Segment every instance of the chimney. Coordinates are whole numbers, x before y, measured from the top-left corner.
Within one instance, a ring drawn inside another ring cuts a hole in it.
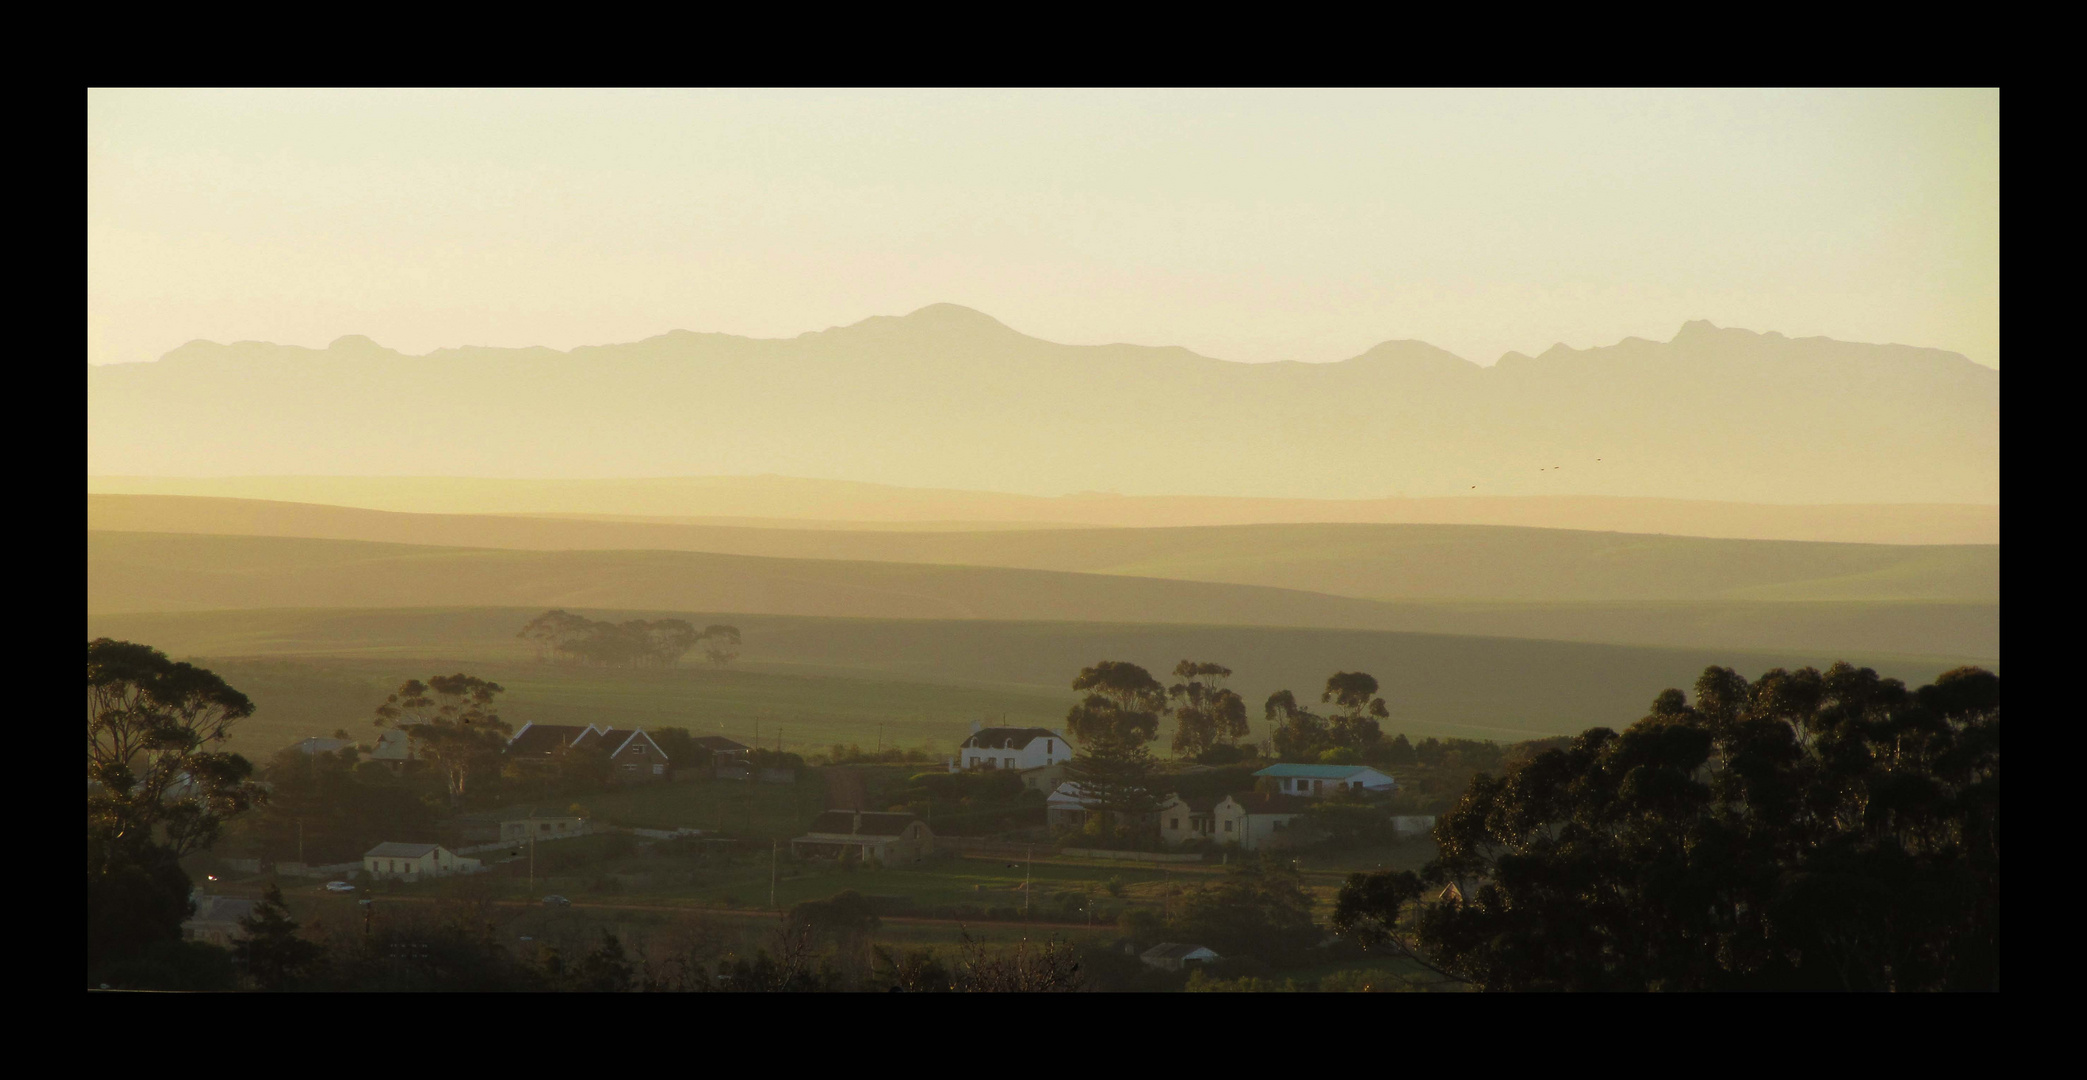
[[[982,729],[983,724],[979,721],[972,721],[970,729],[972,734],[978,734]]]

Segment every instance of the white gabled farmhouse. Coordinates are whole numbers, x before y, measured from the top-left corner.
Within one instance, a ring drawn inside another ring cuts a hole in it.
[[[973,733],[960,745],[957,759],[951,763],[951,772],[987,769],[1024,770],[1062,763],[1072,758],[1072,750],[1060,732],[1041,728],[985,727],[974,725]]]

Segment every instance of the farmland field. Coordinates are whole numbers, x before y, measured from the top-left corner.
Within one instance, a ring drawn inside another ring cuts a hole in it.
[[[462,670],[503,683],[502,715],[513,722],[675,725],[750,742],[759,722],[763,745],[773,746],[778,731],[793,751],[850,743],[893,745],[949,752],[975,721],[1056,724],[1074,700],[1068,684],[1081,667],[1105,658],[1129,660],[1162,674],[1184,657],[1234,666],[1234,684],[1250,702],[1255,738],[1264,733],[1258,705],[1270,692],[1286,688],[1311,696],[1333,670],[1367,670],[1383,682],[1392,710],[1386,732],[1513,740],[1630,723],[1662,688],[1688,685],[1711,663],[1735,667],[1751,677],[1770,667],[1855,660],[1909,681],[1923,681],[1971,657],[1673,648],[1393,632],[1260,627],[942,620],[841,619],[679,612],[696,623],[733,622],[745,632],[745,656],[729,668],[601,669],[537,663],[515,633],[537,610],[519,608],[237,611],[88,616],[88,634],[144,642],[215,669],[255,699],[259,710],[233,741],[240,751],[260,755],[304,737],[346,728],[360,736],[385,693],[404,679]],[[588,611],[592,617],[630,618],[635,611]]]

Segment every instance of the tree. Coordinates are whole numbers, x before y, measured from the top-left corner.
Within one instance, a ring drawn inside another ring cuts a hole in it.
[[[707,659],[715,665],[722,666],[737,658],[742,641],[740,631],[737,627],[721,624],[712,624],[704,629],[697,639],[703,648]]]
[[[137,956],[157,942],[179,940],[181,923],[191,912],[188,877],[178,859],[213,843],[226,820],[252,806],[259,793],[249,781],[253,767],[241,756],[207,749],[225,739],[235,724],[253,713],[252,702],[210,671],[171,660],[149,646],[103,638],[89,643],[87,653],[87,839],[88,963],[90,974],[109,962]]]
[[[1273,749],[1279,759],[1291,762],[1316,762],[1319,753],[1330,745],[1326,720],[1298,705],[1291,691],[1283,690],[1271,695],[1264,704],[1264,717],[1271,726]]]
[[[1066,771],[1081,788],[1091,809],[1125,819],[1157,813],[1164,800],[1149,779],[1157,764],[1145,746],[1158,735],[1159,716],[1166,706],[1166,691],[1144,668],[1124,662],[1105,660],[1082,670],[1071,686],[1087,695],[1068,712],[1067,727],[1079,748]]]
[[[655,729],[647,729],[655,744],[666,757],[671,771],[690,770],[704,771],[710,763],[710,756],[698,748],[690,731],[680,727],[664,727]]]
[[[493,711],[496,696],[505,690],[499,684],[460,673],[447,676],[434,676],[425,683],[409,679],[376,710],[376,725],[407,731],[415,756],[430,762],[442,773],[452,805],[461,805],[472,777],[495,769],[512,728]]]
[[[253,714],[252,702],[211,671],[173,661],[151,647],[102,638],[88,644],[88,765],[90,826],[101,829],[115,843],[153,842],[165,844],[177,858],[210,845],[226,819],[250,806],[256,791],[248,782],[253,767],[243,757],[205,749],[226,739],[236,722]]]
[[[1318,943],[1323,934],[1311,920],[1312,898],[1293,863],[1264,855],[1261,859],[1237,861],[1220,881],[1188,890],[1167,930],[1172,939],[1207,945],[1226,957],[1251,956],[1273,963],[1291,959]]]
[[[1168,688],[1168,697],[1172,701],[1177,723],[1171,748],[1178,754],[1199,759],[1219,745],[1231,746],[1249,733],[1245,703],[1236,692],[1222,685],[1232,673],[1230,669],[1214,663],[1199,663],[1183,659],[1174,670],[1174,676],[1181,681]]]
[[[581,636],[591,624],[589,620],[562,610],[553,610],[544,613],[525,625],[517,636],[535,645],[539,660],[555,659],[569,654],[570,645]]]
[[[1487,989],[1998,989],[1998,677],[1974,667],[1946,672],[1918,691],[1842,662],[1827,670],[1771,671],[1752,684],[1729,669],[1711,667],[1696,683],[1694,704],[1677,690],[1661,693],[1647,716],[1621,733],[1598,727],[1512,767],[1499,779],[1482,773],[1435,830],[1441,856],[1421,874],[1354,875],[1340,894],[1335,926],[1366,945],[1394,948]],[[1442,886],[1454,886],[1440,903],[1420,901]]]
[[[309,976],[323,959],[324,951],[319,945],[298,936],[299,924],[291,918],[278,886],[270,884],[251,914],[238,921],[245,936],[233,944],[234,963],[262,990],[275,991],[289,989]]]
[[[649,648],[648,652],[654,662],[667,666],[672,666],[701,640],[701,635],[689,622],[679,619],[663,619],[643,625]]]
[[[572,989],[584,992],[627,992],[634,988],[636,971],[619,939],[604,929],[599,944],[574,967],[572,973]]]
[[[1335,746],[1365,751],[1380,741],[1382,737],[1379,719],[1389,717],[1385,699],[1376,696],[1379,685],[1373,677],[1365,673],[1338,672],[1328,678],[1320,699],[1322,703],[1333,703],[1339,710],[1328,722],[1328,737]]]

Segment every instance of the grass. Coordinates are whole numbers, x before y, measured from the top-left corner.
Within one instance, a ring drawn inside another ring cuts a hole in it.
[[[1997,548],[1806,544],[1557,532],[1571,552],[1526,552],[1516,529],[1517,546],[1443,526],[1408,526],[1417,530],[1449,530],[1431,541],[1342,557],[1337,548],[1304,561],[1320,578],[1266,578],[1281,584],[1173,579],[1190,571],[1145,564],[1110,573],[649,550],[496,550],[323,539],[129,532],[89,532],[88,613],[255,609],[521,606],[737,613],[881,620],[972,620],[1325,628],[1724,647],[1998,656]],[[1433,583],[1393,601],[1309,590],[1365,587],[1372,574],[1417,574]],[[1037,561],[1055,551],[1059,530],[1033,534]],[[1233,559],[1276,566],[1277,554],[1250,552]],[[1776,554],[1786,548],[1818,551],[1796,561]],[[1102,538],[1170,530],[1102,530]]]
[[[1227,663],[1249,707],[1254,738],[1266,734],[1257,704],[1278,688],[1312,697],[1333,670],[1367,671],[1379,678],[1392,711],[1386,732],[1510,741],[1632,723],[1664,687],[1688,687],[1709,664],[1732,666],[1751,678],[1773,666],[1823,665],[1844,657],[1917,685],[1970,658],[1804,650],[1673,648],[1411,633],[1256,627],[937,620],[875,620],[682,612],[694,622],[733,622],[745,632],[745,654],[732,668],[594,669],[537,664],[514,632],[541,609],[477,608],[384,610],[353,609],[89,615],[88,634],[144,642],[212,668],[255,699],[259,710],[235,736],[233,747],[254,756],[339,728],[366,738],[374,707],[404,679],[462,670],[506,685],[500,711],[509,721],[674,726],[751,743],[758,723],[762,745],[805,751],[852,743],[905,745],[949,752],[977,720],[1056,726],[1074,700],[1068,683],[1081,668],[1104,658],[1129,660],[1164,676],[1183,657]],[[589,617],[628,618],[640,613],[587,609]]]

